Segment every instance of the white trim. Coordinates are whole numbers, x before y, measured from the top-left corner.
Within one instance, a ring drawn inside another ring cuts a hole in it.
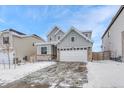
[[[91,43],[93,43],[91,40],[78,30],[76,28],[72,27],[71,27],[69,31],[62,37],[64,38],[62,38],[57,42],[60,43],[72,30],[76,32],[80,35]]]
[[[71,42],[75,42],[76,40],[76,36],[74,35],[72,36],[71,36],[70,40]],[[72,41],[72,37],[74,37],[74,41]]]
[[[56,27],[59,29],[59,27],[58,26],[54,26],[51,31],[50,30],[47,34],[47,36],[53,32]],[[57,29],[57,31],[58,31],[58,30]]]
[[[56,30],[58,31],[55,33],[56,36],[58,32],[60,32],[65,33],[63,31],[59,29],[60,30]]]
[[[42,43],[35,43],[36,46],[41,45],[56,45],[58,43],[56,42],[44,42]]]
[[[55,33],[55,35],[59,32],[61,31],[59,30],[58,29]]]

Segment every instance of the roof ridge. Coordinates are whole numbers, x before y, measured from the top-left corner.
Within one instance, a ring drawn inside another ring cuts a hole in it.
[[[53,30],[51,30],[47,33],[47,37],[52,31],[54,31],[55,28],[60,29],[58,26],[55,26],[51,29]]]

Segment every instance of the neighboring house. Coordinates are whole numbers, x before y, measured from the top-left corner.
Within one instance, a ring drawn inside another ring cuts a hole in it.
[[[91,61],[92,59],[92,46],[93,44],[91,40],[91,36],[92,32],[91,31],[85,32],[78,31],[78,30],[73,27],[65,34],[64,32],[57,27],[55,27],[50,33],[49,31],[47,38],[48,38],[48,42],[40,43],[36,43],[37,49],[37,60],[54,60],[64,62],[85,62],[89,60]]]
[[[105,51],[110,51],[111,53],[111,58],[121,58],[123,61],[124,57],[124,6],[121,6],[120,8],[112,20],[110,24],[105,32],[102,37],[102,50]]]
[[[35,45],[34,47],[34,43],[40,43],[45,41],[40,37],[34,34],[29,36],[23,33],[17,31],[13,29],[7,29],[5,30],[0,32],[1,33],[0,36],[0,63],[4,62],[7,63],[8,63],[8,55],[6,54],[9,54],[10,58],[10,62],[13,63],[15,58],[17,61],[18,62],[24,62],[29,61],[27,62],[31,61],[30,59],[31,57],[35,57],[36,55],[36,51],[37,49]]]

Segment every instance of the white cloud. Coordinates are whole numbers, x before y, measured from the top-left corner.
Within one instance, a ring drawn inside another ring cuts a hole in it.
[[[0,19],[0,23],[5,23],[5,20],[1,18]]]
[[[91,7],[89,8],[88,6],[87,10],[85,7],[85,11],[82,7],[83,11],[80,9],[81,10],[76,13],[75,12],[73,16],[72,14],[73,18],[73,21],[72,19],[68,21],[70,21],[70,23],[75,24],[79,25],[77,26],[82,25],[80,26],[84,25],[82,29],[84,28],[84,26],[91,28],[93,28],[97,26],[102,22],[103,22],[108,19],[112,17],[115,13],[118,7],[119,6],[106,6],[102,7],[98,7],[100,8],[95,7],[97,8]],[[88,12],[83,12],[86,11]]]
[[[15,8],[14,14],[15,12],[19,15],[17,16],[25,17],[29,20],[28,21],[32,20],[33,21],[39,21],[40,23],[44,22],[44,23],[50,20],[49,22],[51,22],[50,25],[52,25],[56,24],[61,26],[61,25],[67,30],[66,26],[67,27],[74,26],[80,30],[92,30],[93,32],[92,38],[94,42],[93,50],[100,50],[101,41],[101,37],[104,32],[106,29],[106,21],[108,25],[108,20],[112,19],[112,18],[115,14],[117,10],[120,6],[81,6],[83,7],[79,6],[78,5],[78,9],[75,11],[69,6],[33,6],[33,9],[32,6],[29,6],[24,9],[22,9],[23,12],[20,16],[20,8]],[[6,9],[4,6],[3,9],[1,11],[0,16],[5,19],[6,15],[7,15],[5,11]],[[0,22],[3,23],[6,21],[0,18]],[[11,21],[15,23],[14,20],[10,20],[9,22],[7,19],[7,25]],[[19,28],[23,28],[23,26],[16,26]],[[71,6],[71,7],[75,8],[77,6]],[[40,10],[41,12],[38,11]]]
[[[85,7],[85,12],[83,7],[82,9],[81,9],[72,15],[73,17],[69,20],[68,21],[69,24],[74,26],[81,30],[91,30],[93,31],[92,36],[92,38],[94,42],[93,51],[97,51],[99,50],[100,52],[101,41],[101,37],[105,31],[106,29],[106,23],[104,22],[108,22],[109,19],[110,21],[115,14],[120,6],[99,6],[101,7],[97,6],[99,7]]]

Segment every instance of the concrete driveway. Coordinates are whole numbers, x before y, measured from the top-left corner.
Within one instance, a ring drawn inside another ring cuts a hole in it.
[[[88,82],[87,77],[87,73],[86,64],[82,63],[75,63],[77,62],[73,63],[72,62],[70,63],[69,63],[62,62],[55,64],[46,68],[42,69],[32,73],[29,75],[19,80],[13,82],[5,86],[2,87],[7,88],[47,88],[51,87],[56,88],[82,88],[84,84]]]

